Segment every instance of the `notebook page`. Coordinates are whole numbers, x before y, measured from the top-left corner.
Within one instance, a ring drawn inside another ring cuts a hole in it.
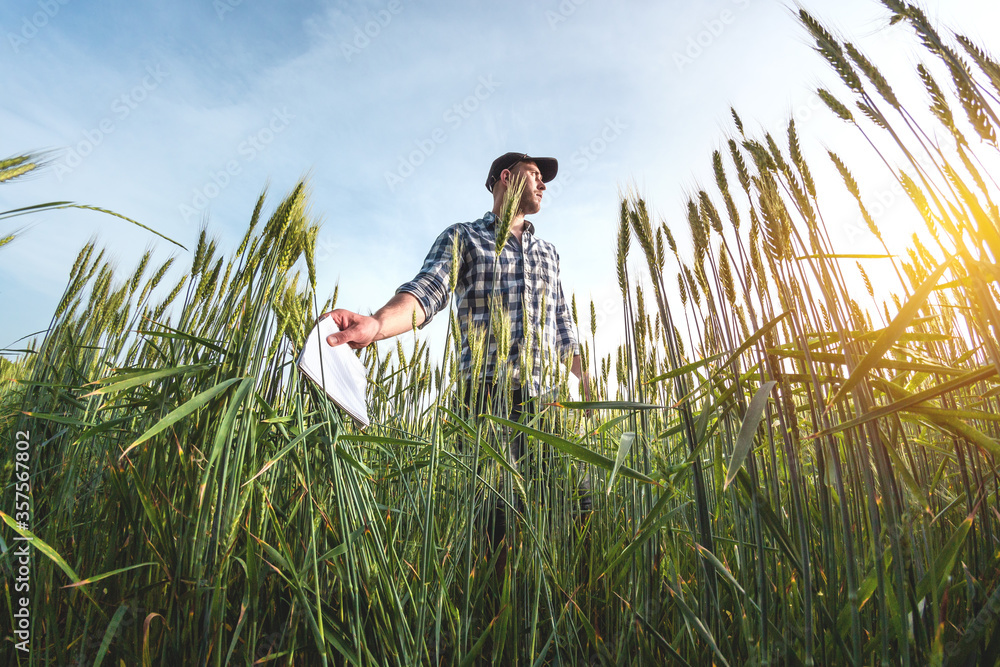
[[[319,321],[310,333],[299,358],[298,364],[303,373],[320,386],[335,404],[346,412],[363,427],[369,426],[369,421],[365,399],[367,380],[367,370],[348,345],[330,347],[326,341],[327,336],[340,330],[332,318],[326,317]]]

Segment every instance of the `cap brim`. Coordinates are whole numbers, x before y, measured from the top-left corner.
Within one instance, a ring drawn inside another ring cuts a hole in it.
[[[556,177],[558,170],[558,163],[556,159],[551,157],[526,157],[521,161],[531,161],[535,163],[539,170],[542,176],[542,181],[546,183],[551,181]]]

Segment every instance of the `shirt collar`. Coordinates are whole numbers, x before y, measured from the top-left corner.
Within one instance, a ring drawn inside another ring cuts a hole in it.
[[[484,215],[482,219],[487,227],[490,229],[494,229],[498,218],[491,210]],[[533,235],[535,231],[533,223],[529,220],[525,220],[524,232]]]

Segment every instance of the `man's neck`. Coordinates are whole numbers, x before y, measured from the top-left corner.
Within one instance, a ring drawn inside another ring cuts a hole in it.
[[[515,215],[510,227],[510,233],[512,234],[520,241],[527,222],[522,212],[515,213]],[[499,203],[494,206],[493,213],[499,221],[500,211],[500,205]]]

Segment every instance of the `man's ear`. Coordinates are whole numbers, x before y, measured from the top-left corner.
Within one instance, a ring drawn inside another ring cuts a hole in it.
[[[510,180],[512,173],[510,169],[504,169],[500,174],[499,181],[505,185],[509,185]]]

